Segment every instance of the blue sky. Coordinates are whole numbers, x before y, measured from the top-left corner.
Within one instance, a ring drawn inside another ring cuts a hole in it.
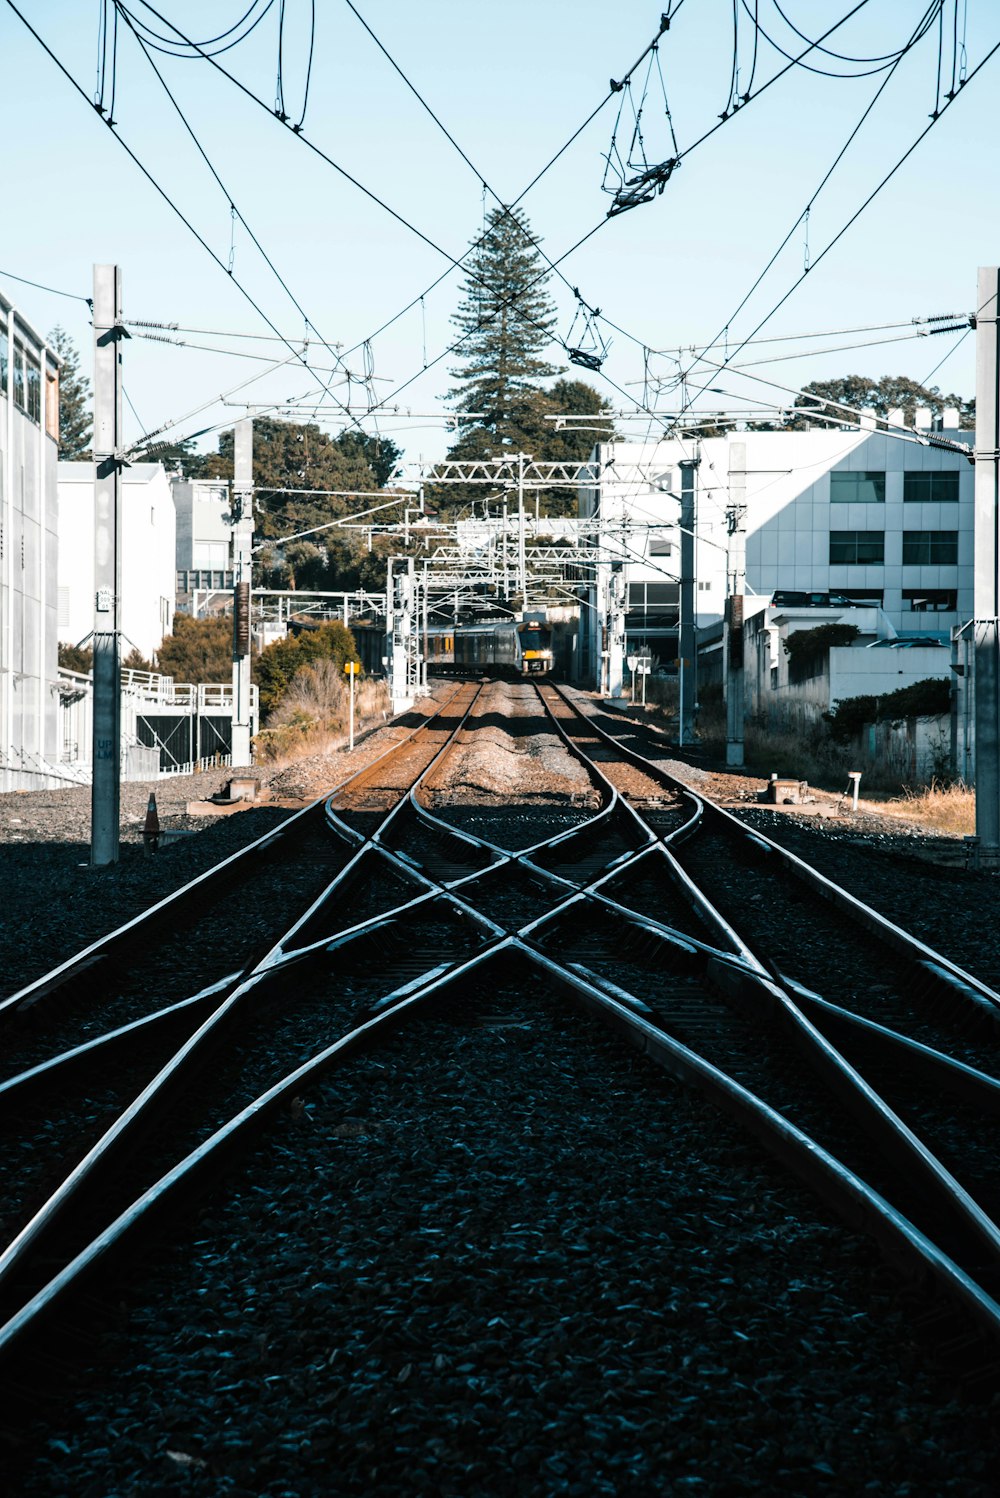
[[[136,338],[127,346],[125,387],[145,430],[206,404],[180,432],[227,419],[215,398],[288,352],[280,344],[218,337],[218,333],[270,333],[226,271],[232,251],[234,275],[293,344],[302,338],[305,320],[229,210],[236,203],[321,339],[343,346],[343,365],[364,374],[363,342],[447,269],[448,259],[368,198],[308,147],[311,141],[451,256],[460,257],[483,219],[484,183],[509,203],[591,113],[657,32],[662,7],[631,0],[506,0],[502,7],[457,0],[357,0],[357,8],[472,161],[473,171],[420,106],[345,2],[318,4],[314,60],[301,140],[204,61],[153,56],[226,187],[215,183],[131,33],[119,22],[115,128],[224,264],[217,266],[121,149],[93,107],[76,93],[5,3],[0,0],[0,55],[4,56],[7,133],[0,168],[6,230],[0,251],[0,284],[43,332],[61,320],[90,362],[87,307],[7,280],[6,272],[87,296],[95,260],[122,264],[126,318],[181,324],[187,348]],[[805,206],[886,74],[830,79],[795,67],[689,152],[727,105],[734,49],[731,0],[682,0],[658,50],[682,163],[655,201],[608,220],[601,180],[619,102],[628,121],[618,145],[632,139],[629,97],[615,96],[523,201],[533,227],[553,259],[601,225],[561,267],[572,287],[620,327],[601,375],[587,376],[618,405],[642,396],[645,367],[669,380],[679,365],[655,351],[706,343],[718,333]],[[1000,53],[966,87],[887,187],[757,336],[830,331],[813,349],[891,337],[905,341],[752,366],[752,372],[789,386],[844,373],[905,374],[922,381],[957,343],[957,336],[915,337],[909,319],[973,309],[976,267],[1000,256],[994,166]],[[847,156],[810,211],[807,240],[813,261],[927,124],[937,98],[938,24],[900,63]],[[461,276],[456,272],[370,344],[371,388],[420,412],[444,411],[451,359],[431,364],[450,341]],[[100,0],[18,0],[26,15],[91,99],[96,87]],[[894,52],[915,29],[927,0],[868,0],[826,45],[858,58]],[[1000,16],[989,0],[944,0],[943,89],[950,87],[955,10],[970,72],[1000,37]],[[278,4],[244,43],[218,59],[270,107],[276,98]],[[801,223],[757,293],[731,322],[729,347],[751,331],[803,271],[806,233]],[[285,110],[298,119],[308,48],[309,0],[285,0]],[[205,5],[162,0],[157,7],[190,37],[206,38],[237,22],[250,0]],[[378,421],[412,456],[441,456],[448,442],[441,424],[388,413]],[[317,388],[317,379],[293,364],[252,384],[235,400],[285,401]],[[649,161],[674,154],[655,72],[642,117]],[[852,5],[782,0],[784,14],[811,38],[835,23]],[[974,393],[974,337],[969,335],[933,378],[945,390]],[[756,0],[760,24],[782,47],[802,49],[771,0]],[[735,395],[782,401],[782,393],[729,371],[717,384]],[[741,9],[738,87],[749,88],[753,27]],[[759,38],[754,90],[783,64],[769,42]],[[572,289],[552,281],[563,337],[573,321]],[[339,373],[323,419],[335,432],[348,388]],[[759,344],[733,362],[771,358],[801,345]],[[309,358],[319,371],[334,365],[314,341]],[[811,53],[810,58],[841,72],[864,69]],[[902,327],[843,336],[839,331],[892,322]],[[646,64],[632,76],[632,99],[641,99]],[[352,383],[352,404],[364,403],[364,384]]]

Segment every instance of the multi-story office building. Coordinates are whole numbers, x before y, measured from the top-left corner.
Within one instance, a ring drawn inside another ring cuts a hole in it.
[[[176,515],[176,602],[180,609],[196,611],[206,605],[221,604],[224,594],[231,594],[233,583],[231,556],[231,529],[229,485],[220,480],[189,480],[174,478],[171,485]]]
[[[581,515],[593,523],[602,553],[588,607],[582,611],[581,669],[596,681],[610,586],[623,589],[627,648],[646,645],[663,659],[676,657],[681,549],[680,496],[685,485],[693,486],[695,546],[694,617],[700,631],[721,621],[725,606],[731,525],[735,519],[745,528],[747,612],[764,605],[776,592],[830,594],[881,607],[898,634],[948,639],[951,627],[971,617],[973,593],[973,466],[960,446],[972,446],[972,435],[952,428],[935,434],[924,428],[893,437],[862,415],[861,425],[788,432],[737,431],[701,440],[600,444],[596,455],[602,463],[602,485],[581,495]]]
[[[44,338],[0,291],[0,790],[42,786],[58,758],[57,693],[57,528],[58,360],[47,346]]]

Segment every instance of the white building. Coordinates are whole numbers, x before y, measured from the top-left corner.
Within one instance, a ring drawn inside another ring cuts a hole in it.
[[[57,723],[56,471],[58,432],[58,361],[43,338],[0,292],[0,790],[41,787],[58,758]]]
[[[725,608],[729,538],[727,511],[745,506],[747,613],[753,612],[752,594],[768,600],[776,591],[840,595],[882,608],[897,633],[948,639],[951,627],[971,617],[973,594],[973,466],[962,452],[932,445],[935,437],[971,446],[972,434],[915,432],[902,439],[877,430],[863,413],[859,424],[792,432],[735,431],[716,438],[667,440],[655,444],[611,443],[596,448],[603,472],[601,487],[581,494],[581,516],[592,521],[603,556],[582,620],[581,669],[586,678],[597,681],[613,573],[621,575],[627,647],[646,644],[664,660],[676,658],[680,567],[679,495],[685,482],[693,484],[695,512],[695,619],[698,630],[719,623]]]
[[[124,469],[121,500],[122,520],[121,604],[122,658],[135,648],[149,660],[173,628],[175,585],[175,515],[170,486],[161,463],[139,463]],[[59,516],[58,611],[59,640],[73,644],[83,642],[94,628],[94,471],[92,462],[59,462],[58,467]]]
[[[176,516],[176,595],[178,607],[197,613],[215,594],[227,594],[227,602],[231,603],[233,576],[231,560],[231,542],[232,534],[229,490],[225,480],[189,480],[174,478],[171,484]]]

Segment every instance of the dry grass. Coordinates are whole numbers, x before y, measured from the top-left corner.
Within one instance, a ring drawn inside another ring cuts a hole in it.
[[[921,790],[904,790],[902,796],[878,805],[879,813],[917,823],[928,830],[951,836],[970,836],[975,834],[975,791],[962,783],[944,784],[934,781],[930,786]]]
[[[338,747],[349,728],[349,687],[332,662],[320,660],[298,672],[284,698],[253,742],[256,761],[275,767],[290,765],[302,758],[328,752]],[[362,678],[355,686],[355,730],[374,722],[384,721],[389,707],[388,687],[385,682]]]

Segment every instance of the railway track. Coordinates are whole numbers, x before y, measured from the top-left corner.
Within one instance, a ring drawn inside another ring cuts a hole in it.
[[[495,815],[485,836],[482,813],[434,806],[452,761],[475,741],[482,694],[470,684],[418,735],[327,797],[321,816],[343,848],[335,874],[251,968],[196,999],[198,1026],[124,1108],[120,1091],[96,1098],[110,1121],[84,1159],[52,1189],[53,1172],[26,1184],[22,1205],[32,1212],[0,1259],[0,1372],[10,1390],[39,1390],[37,1368],[56,1364],[67,1321],[121,1263],[265,1138],[288,1165],[283,1139],[293,1124],[310,1173],[332,1180],[321,1158],[353,1151],[367,1161],[353,1188],[336,1169],[320,1215],[328,1227],[307,1236],[326,1267],[367,1188],[386,1213],[376,1165],[385,1129],[396,1135],[435,1090],[434,1068],[489,1036],[490,1064],[520,1100],[503,1122],[533,1117],[541,1083],[520,1080],[519,1065],[548,1056],[552,1074],[592,1070],[583,1092],[593,1101],[605,1063],[617,1078],[614,1095],[636,1087],[659,1118],[679,1079],[706,1093],[766,1143],[912,1276],[934,1283],[987,1339],[1000,1333],[1000,1236],[993,1219],[997,1186],[989,1142],[974,1148],[979,1128],[993,1128],[1000,1085],[987,1068],[996,996],[856,910],[869,942],[886,935],[895,965],[914,963],[974,1022],[975,1063],[949,1054],[940,1027],[932,1045],[849,1008],[843,986],[832,1000],[807,986],[813,967],[788,974],[787,946],[766,955],[758,902],[741,904],[712,883],[722,824],[700,797],[600,731],[567,695],[545,686],[539,695],[555,735],[585,769],[589,789],[565,826],[534,839],[524,818]],[[392,1233],[416,1252],[452,1230],[427,1220],[423,1201],[379,1222],[378,1241]],[[28,1095],[44,1110],[54,1080],[85,1064],[63,1058],[45,1080],[17,1077],[5,1095],[13,1113]],[[474,1153],[461,1130],[440,1144],[428,1176],[461,1197],[454,1152]],[[269,1200],[272,1161],[227,1189],[231,1200]],[[632,1131],[633,1168],[660,1176],[664,1160]],[[417,1336],[409,1362],[388,1360],[397,1384],[406,1384],[428,1348]],[[751,877],[780,860],[757,839],[745,849]],[[551,1256],[552,1221],[543,1229],[516,1223],[525,1255],[542,1239]],[[609,1229],[595,1251],[590,1229],[582,1226],[591,1259],[604,1264],[612,1251]],[[465,1203],[477,1249],[492,1217]],[[420,1068],[392,1059],[414,1045],[420,1050]],[[450,1093],[450,1125],[470,1105]],[[974,1371],[988,1382],[988,1357],[976,1353]],[[308,1191],[297,1176],[277,1196]],[[600,1040],[595,1017],[620,1038]],[[338,1341],[322,1364],[336,1368]]]

